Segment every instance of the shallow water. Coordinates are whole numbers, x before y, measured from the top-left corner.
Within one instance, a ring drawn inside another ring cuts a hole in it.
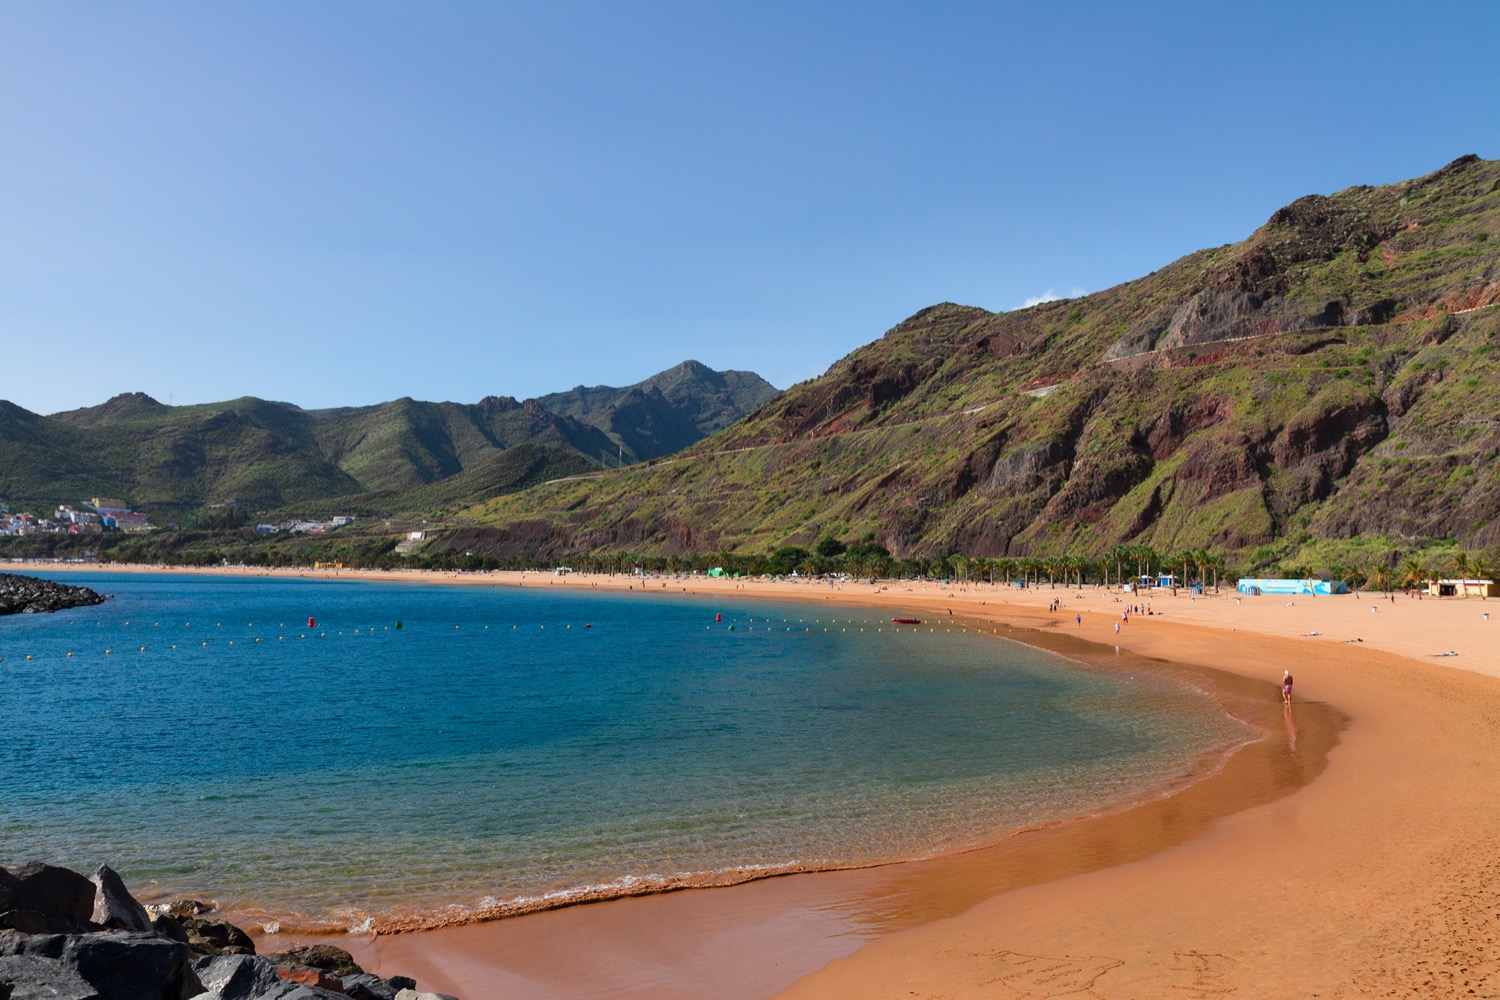
[[[1208,749],[1244,739],[1244,730],[1205,695],[1161,679],[1085,670],[1061,657],[947,623],[899,628],[870,610],[669,595],[229,577],[68,574],[71,581],[116,595],[106,606],[0,620],[0,860],[39,858],[87,870],[106,860],[142,895],[196,893],[294,925],[356,926],[372,915],[436,920],[497,903],[611,894],[761,871],[842,866],[943,853],[1055,818],[1095,811],[1183,775]]]

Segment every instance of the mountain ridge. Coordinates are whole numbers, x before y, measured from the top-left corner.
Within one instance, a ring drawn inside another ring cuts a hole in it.
[[[143,393],[121,393],[100,404],[42,416],[0,400],[0,497],[70,502],[92,495],[124,496],[143,509],[187,510],[214,505],[236,505],[269,510],[348,497],[362,505],[407,503],[427,487],[475,469],[524,445],[557,454],[545,461],[528,452],[527,463],[573,472],[603,463],[653,459],[704,436],[699,426],[718,428],[775,395],[776,389],[752,373],[718,373],[691,361],[627,388],[595,387],[589,390],[610,418],[591,422],[549,409],[543,398],[520,401],[508,396],[488,396],[473,404],[419,401],[406,397],[373,405],[306,410],[289,403],[247,397],[215,403],[168,406]],[[654,380],[666,377],[676,389],[670,399]],[[451,503],[463,498],[444,491],[428,492]],[[499,481],[483,474],[466,481],[480,483]],[[515,455],[500,467],[519,467]],[[560,457],[569,454],[582,458],[586,465]]]
[[[1500,487],[1491,471],[1500,451],[1500,206],[1500,163],[1468,155],[1422,178],[1296,199],[1239,243],[1190,253],[1148,275],[1087,296],[1000,313],[945,302],[922,309],[731,427],[658,466],[552,486],[474,507],[465,547],[506,559],[530,546],[539,558],[619,548],[659,555],[690,551],[760,552],[830,536],[845,543],[873,539],[897,556],[1023,556],[1059,549],[1096,554],[1123,543],[1239,550],[1356,541],[1362,536],[1500,545]]]

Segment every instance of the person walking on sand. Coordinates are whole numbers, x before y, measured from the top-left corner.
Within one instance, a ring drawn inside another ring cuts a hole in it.
[[[1292,698],[1293,678],[1289,670],[1284,670],[1284,675],[1281,689],[1284,703],[1290,705]]]

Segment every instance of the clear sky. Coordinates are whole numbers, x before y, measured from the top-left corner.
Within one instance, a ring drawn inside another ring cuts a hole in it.
[[[527,397],[582,384],[628,384],[686,359],[759,373],[781,387],[808,378],[917,310],[944,299],[998,310],[1129,281],[1195,249],[1240,240],[1296,196],[1423,175],[1465,153],[1500,157],[1500,3],[888,3],[522,2],[0,3],[0,397],[45,414],[137,390],[180,404],[254,395],[314,407],[376,403],[401,396],[471,402],[491,393]]]

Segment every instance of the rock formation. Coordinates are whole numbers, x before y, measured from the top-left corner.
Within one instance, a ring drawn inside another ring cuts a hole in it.
[[[31,862],[16,867],[0,867],[0,1000],[343,1000],[454,1000],[441,994],[419,993],[410,977],[381,978],[363,971],[346,951],[327,945],[299,948],[268,957],[256,956],[253,942],[242,930],[226,922],[162,913],[153,921],[113,870],[102,864],[91,880],[66,868]]]
[[[0,615],[19,613],[44,613],[103,603],[106,598],[89,588],[62,584],[34,577],[12,574],[0,574]]]

